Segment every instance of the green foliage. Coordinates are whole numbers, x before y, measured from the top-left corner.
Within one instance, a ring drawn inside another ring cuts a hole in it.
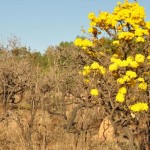
[[[59,47],[67,47],[73,45],[73,42],[69,42],[65,41],[66,42],[61,42],[59,45]]]
[[[34,52],[32,53],[31,54],[31,60],[34,65],[39,65],[37,66],[44,68],[45,70],[48,66],[49,68],[49,60],[47,56],[45,55],[43,55],[39,52]]]

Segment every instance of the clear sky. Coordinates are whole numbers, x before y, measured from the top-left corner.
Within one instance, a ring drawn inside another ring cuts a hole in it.
[[[23,45],[29,47],[33,50],[44,52],[48,46],[53,46],[58,44],[63,41],[73,41],[77,35],[82,35],[81,30],[82,25],[86,30],[88,27],[89,21],[87,17],[88,13],[92,11],[98,14],[99,11],[107,11],[111,12],[118,1],[118,0],[0,0],[0,7],[1,5],[0,12],[0,41],[5,42],[12,34],[18,37]],[[147,15],[147,20],[150,20],[150,10],[149,8],[150,4],[150,0],[138,0],[139,4],[145,7]],[[122,2],[124,0],[120,0]],[[131,2],[134,0],[130,0]]]

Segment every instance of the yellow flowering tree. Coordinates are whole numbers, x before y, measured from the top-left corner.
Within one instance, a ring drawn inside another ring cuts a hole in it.
[[[91,39],[83,39],[77,38],[74,42],[75,45],[81,47],[84,53],[93,61],[91,64],[87,64],[80,73],[84,78],[84,82],[86,82],[86,87],[88,84],[89,91],[89,95],[95,98],[89,102],[99,104],[100,104],[101,109],[109,118],[117,132],[121,133],[123,130],[133,137],[135,133],[136,134],[137,135],[143,134],[139,140],[139,145],[144,142],[146,147],[150,147],[147,143],[150,138],[146,133],[150,133],[150,43],[150,22],[146,22],[145,19],[146,15],[143,7],[136,2],[131,3],[126,0],[122,3],[118,2],[112,13],[106,12],[101,12],[96,16],[94,12],[89,13],[88,17],[90,21],[90,26],[87,33],[91,34]],[[109,50],[105,48],[101,42],[100,34],[105,32],[110,37],[111,43]],[[135,147],[136,139],[135,141],[129,136],[131,142],[130,145],[130,149],[136,149]],[[121,130],[116,130],[120,128]]]

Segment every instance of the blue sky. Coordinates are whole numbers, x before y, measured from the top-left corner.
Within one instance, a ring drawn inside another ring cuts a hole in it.
[[[0,0],[1,9],[0,10],[0,41],[4,42],[12,35],[17,36],[20,40],[23,46],[31,47],[31,49],[39,51],[44,52],[48,46],[53,46],[58,44],[62,41],[73,41],[77,35],[82,35],[81,31],[81,25],[87,30],[89,22],[87,17],[88,13],[92,11],[98,14],[99,11],[107,11],[111,12],[118,1],[118,0]],[[150,11],[148,7],[150,6],[150,0],[138,0],[139,4],[145,7],[147,15],[147,20],[150,20]],[[122,2],[124,0],[120,0]],[[131,2],[134,0],[130,0]]]

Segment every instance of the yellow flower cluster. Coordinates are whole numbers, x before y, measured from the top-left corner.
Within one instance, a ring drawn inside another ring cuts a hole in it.
[[[143,82],[139,84],[138,87],[139,89],[143,90],[147,90],[147,83],[145,82]]]
[[[143,7],[139,6],[139,4],[134,2],[135,3],[130,3],[127,1],[126,1],[122,4],[120,3],[114,10],[113,15],[114,15],[116,20],[120,22],[119,23],[118,26],[120,27],[121,26],[120,30],[118,30],[118,39],[128,40],[132,40],[135,36],[136,40],[136,42],[143,42],[145,41],[143,37],[146,35],[149,35],[148,29],[150,29],[150,25],[149,23],[145,24],[144,19],[146,17],[145,12]]]
[[[106,69],[97,62],[94,61],[90,66],[84,66],[84,68],[82,72],[80,73],[84,76],[88,76],[91,72],[92,70],[97,72],[103,75],[106,73]]]
[[[109,69],[110,71],[114,71],[118,70],[118,65],[115,63],[109,65]]]
[[[138,77],[137,76],[136,72],[130,70],[126,72],[126,76],[127,76],[131,79]]]
[[[117,102],[121,102],[121,103],[125,101],[125,95],[127,92],[127,91],[126,87],[121,87],[118,92],[116,96],[116,100]]]
[[[83,50],[84,48],[84,50],[88,48],[88,47],[92,47],[93,45],[93,44],[90,40],[86,39],[76,38],[74,42],[75,45],[78,46],[82,47]]]
[[[132,86],[136,84],[136,82],[140,83],[138,84],[138,88],[142,90],[147,90],[148,85],[147,84],[144,80],[144,79],[139,77],[138,79],[134,80],[137,76],[136,72],[130,70],[128,71],[127,71],[125,75],[122,77],[117,79],[117,82],[122,85],[123,84],[125,84],[127,82]]]
[[[148,104],[146,103],[142,103],[140,102],[135,104],[131,106],[130,105],[130,110],[134,112],[148,111],[149,107],[148,109]]]
[[[134,34],[136,38],[136,42],[138,43],[141,42],[145,42],[144,36],[147,35],[149,35],[149,33],[147,29],[143,29],[138,27],[135,29],[135,33]]]
[[[106,72],[106,69],[102,66],[98,64],[100,63],[96,62],[93,62],[90,67],[90,68],[95,70],[99,70],[99,71],[103,76]]]
[[[94,20],[96,17],[94,13],[95,12],[90,12],[88,15],[88,17],[90,20]]]
[[[149,31],[150,29],[150,22],[146,22],[146,27]]]
[[[98,96],[99,94],[99,93],[98,89],[91,89],[90,92],[91,95],[94,96]]]
[[[149,34],[148,30],[140,28],[138,28],[136,29],[134,35],[135,33],[135,36],[141,37],[145,35],[149,35]]]
[[[137,80],[139,83],[138,88],[142,90],[147,90],[147,86],[148,86],[146,82],[145,83],[144,78],[139,77]]]
[[[89,13],[88,17],[90,21],[90,26],[91,26],[88,31],[93,34],[94,34],[93,30],[94,28],[92,27],[97,27],[94,29],[98,28],[107,32],[108,30],[109,29],[113,29],[110,31],[114,31],[117,32],[118,39],[121,40],[131,40],[135,38],[135,40],[137,43],[141,42],[145,42],[145,41],[144,37],[150,33],[150,22],[146,22],[144,21],[145,17],[146,17],[144,8],[142,7],[137,3],[136,2],[130,3],[127,1],[123,2],[125,3],[120,3],[115,7],[113,12],[112,13],[104,12],[100,12],[98,16],[97,16],[92,12]],[[115,45],[119,45],[119,41],[114,41],[113,44]]]
[[[132,40],[134,37],[134,33],[128,32],[122,32],[122,31],[118,33],[118,39],[121,40],[119,39],[128,40]]]
[[[90,27],[88,30],[89,33],[93,33],[91,34],[97,35],[98,32],[97,28],[93,27]]]
[[[119,40],[115,40],[114,42],[113,40],[113,45],[114,45],[118,46],[119,44]]]
[[[113,15],[107,12],[100,12],[99,16],[97,18],[93,12],[91,12],[90,14],[89,12],[88,18],[91,20],[90,25],[91,26],[97,26],[102,28],[100,29],[105,28],[109,29],[107,28],[110,27],[112,28],[116,26],[117,22],[113,17],[115,17]]]
[[[114,71],[118,70],[119,67],[128,67],[126,66],[130,67],[129,66],[132,68],[136,68],[141,65],[139,64],[142,63],[143,63],[145,59],[145,56],[141,54],[137,54],[136,53],[135,58],[131,56],[128,56],[126,60],[121,60],[117,58],[116,59],[113,55],[110,60],[110,61],[113,63],[109,65],[109,69],[110,71]]]
[[[145,59],[145,56],[141,54],[136,54],[135,57],[135,61],[139,63],[143,63]]]
[[[94,61],[91,65],[91,67],[90,65],[91,69],[99,69],[100,66],[99,63]]]
[[[130,23],[134,26],[136,24],[141,24],[143,20],[143,18],[147,17],[146,16],[144,10],[145,9],[137,4],[139,3],[129,3],[129,2],[125,0],[125,2],[123,3],[121,3],[115,7],[113,14],[116,16],[116,19],[121,20],[125,20],[127,24],[128,22],[130,25]],[[133,20],[132,22],[130,21]]]
[[[127,71],[125,75],[121,78],[118,78],[117,81],[119,84],[125,84],[123,83],[128,82],[137,77],[137,76],[136,72],[130,70],[128,71]]]
[[[88,66],[84,66],[84,68],[82,72],[82,75],[85,76],[89,75],[90,73],[90,67]]]
[[[145,42],[145,39],[142,37],[137,37],[136,40],[137,43],[144,42]]]
[[[92,40],[77,38],[74,43],[76,46],[80,46],[88,54],[97,58],[96,52],[92,53],[91,49],[87,49],[93,47],[97,48],[100,41],[102,43],[98,38],[98,33],[99,35],[101,30],[109,34],[112,38],[112,45],[113,45],[112,50],[116,48],[118,55],[114,53],[110,59],[110,64],[106,67],[108,67],[108,73],[112,72],[112,74],[117,82],[121,86],[118,91],[115,98],[116,102],[123,103],[125,99],[127,93],[127,89],[131,88],[138,88],[140,92],[145,92],[148,88],[148,82],[146,83],[145,81],[147,78],[144,79],[143,75],[139,76],[140,71],[136,72],[139,68],[140,69],[150,63],[150,57],[149,53],[145,52],[145,55],[142,54],[141,50],[136,55],[134,51],[128,53],[126,45],[130,45],[130,50],[134,46],[133,50],[135,50],[142,47],[142,43],[149,39],[146,37],[150,36],[150,22],[144,22],[145,16],[146,18],[144,8],[140,6],[137,2],[129,3],[128,0],[124,0],[124,3],[119,2],[112,13],[104,12],[100,12],[97,17],[94,12],[88,13],[88,17],[90,21],[90,26],[88,30],[89,33],[94,34]],[[103,75],[106,74],[106,69],[97,62],[94,61],[91,65],[85,66],[81,74],[86,78],[84,82],[88,83],[96,80],[88,80],[95,77],[97,78],[97,74]],[[130,110],[134,112],[147,111],[148,109],[148,104],[140,102],[129,107]],[[90,89],[90,94],[93,96],[98,96],[99,92],[97,88]],[[103,56],[107,56],[106,52]],[[125,53],[121,53],[122,50]],[[131,54],[133,56],[127,56]],[[136,98],[136,95],[132,95],[135,97]],[[107,76],[100,76],[105,77]],[[94,84],[89,84],[92,85]]]
[[[120,93],[119,92],[116,96],[116,101],[121,103],[125,101],[125,99],[124,94]]]

